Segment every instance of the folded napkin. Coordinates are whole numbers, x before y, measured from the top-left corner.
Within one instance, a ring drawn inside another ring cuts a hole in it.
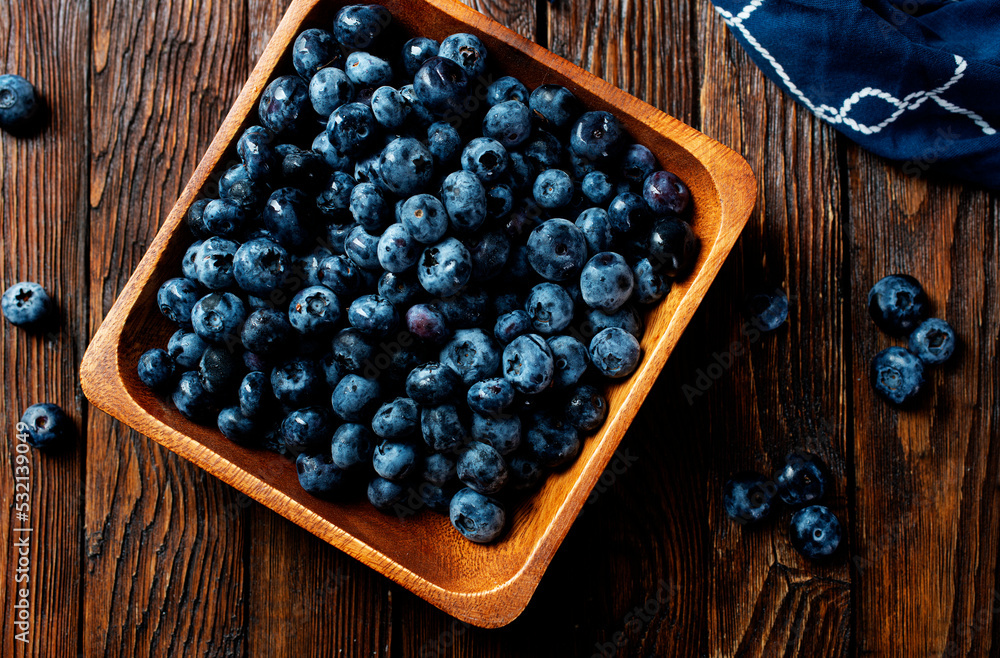
[[[720,15],[763,72],[802,105],[866,149],[899,162],[906,175],[919,176],[931,170],[993,188],[1000,188],[1000,3],[996,0],[863,0],[713,0]]]

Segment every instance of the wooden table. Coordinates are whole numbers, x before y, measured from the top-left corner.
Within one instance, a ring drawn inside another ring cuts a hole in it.
[[[76,371],[82,352],[191,173],[282,14],[282,3],[265,1],[24,0],[0,6],[0,32],[7,40],[0,68],[35,80],[54,110],[50,127],[34,140],[0,138],[1,282],[37,279],[59,299],[63,322],[59,333],[36,339],[2,324],[3,426],[0,532],[2,655],[477,656],[974,655],[997,652],[1000,450],[996,442],[998,414],[998,197],[970,187],[916,176],[862,151],[788,99],[755,68],[706,0],[558,0],[554,3],[474,0],[475,7],[741,152],[760,180],[758,207],[735,251],[666,368],[596,494],[572,530],[523,616],[504,630],[484,631],[461,624],[88,405],[80,393]],[[815,566],[798,557],[787,542],[787,515],[764,529],[746,532],[726,521],[719,504],[721,483],[736,469],[770,470],[792,448],[808,448],[826,457],[837,478],[832,504],[849,529],[844,554],[833,565]],[[873,397],[866,375],[869,358],[891,342],[867,320],[865,297],[874,280],[901,270],[923,281],[939,314],[954,324],[964,343],[957,365],[930,374],[929,394],[918,411],[898,413]],[[31,453],[30,643],[15,642],[17,539],[14,533],[14,425],[27,404],[58,401],[81,426],[77,449],[61,457]],[[783,286],[792,300],[791,322],[776,334],[752,340],[742,334],[737,302],[748,288]],[[707,391],[688,400],[682,391],[714,363],[723,364]]]

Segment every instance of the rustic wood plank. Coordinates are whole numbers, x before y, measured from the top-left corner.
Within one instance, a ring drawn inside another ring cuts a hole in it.
[[[242,510],[232,489],[97,411],[89,418],[85,559],[84,655],[232,655],[244,653],[243,560],[244,548]],[[91,118],[93,128],[90,175],[91,325],[95,329],[172,205],[236,95],[248,72],[245,43],[245,9],[242,3],[166,2],[155,6],[112,1],[95,4],[93,12]]]
[[[722,484],[731,472],[749,469],[771,474],[791,449],[806,449],[822,456],[834,473],[835,487],[828,503],[848,528],[847,502],[850,436],[845,311],[846,282],[842,271],[844,218],[841,211],[841,179],[834,131],[794,103],[762,75],[708,4],[703,3],[698,29],[701,52],[701,129],[744,155],[758,176],[758,203],[728,269],[716,284],[714,297],[705,301],[702,315],[687,332],[694,345],[680,353],[699,352],[701,363],[687,371],[685,384],[697,387],[699,373],[708,374],[710,389],[684,414],[691,426],[691,440],[705,442],[710,452],[706,473],[712,542],[706,568],[709,655],[844,655],[851,642],[849,547],[830,565],[812,565],[797,555],[787,540],[789,512],[783,511],[763,529],[741,529],[726,518],[720,503]],[[765,337],[747,330],[739,311],[742,296],[759,288],[781,286],[792,300],[788,326]]]
[[[88,3],[54,1],[46,3],[3,3],[0,7],[0,24],[2,73],[17,73],[32,81],[49,107],[57,108],[33,135],[22,137],[0,134],[0,289],[25,279],[40,282],[59,305],[59,325],[44,335],[32,335],[0,320],[0,368],[4,382],[0,414],[6,448],[0,452],[0,500],[0,562],[5,568],[0,582],[1,622],[0,654],[26,656],[77,655],[80,636],[81,557],[79,541],[83,527],[83,438],[64,452],[52,454],[31,451],[21,457],[17,451],[16,426],[25,407],[40,402],[58,403],[81,428],[87,415],[75,370],[88,338],[86,279],[87,210],[85,192],[86,131]],[[27,590],[29,618],[23,644],[14,637],[25,628],[16,628],[20,590]],[[28,541],[27,564],[20,564],[21,541]]]
[[[539,25],[537,9],[538,3],[534,0],[461,0],[465,4],[490,17],[512,30],[529,39],[536,40]]]
[[[920,168],[896,167],[851,146],[847,153],[850,175],[852,321],[857,490],[855,565],[858,573],[858,653],[869,655],[993,655],[997,646],[997,534],[1000,521],[997,450],[998,346],[1000,319],[996,269],[999,253],[996,230],[1000,215],[999,196],[943,181],[905,175]],[[867,379],[869,360],[881,349],[900,342],[881,334],[870,321],[866,306],[867,291],[880,277],[897,272],[911,273],[923,283],[931,300],[934,314],[952,323],[963,345],[955,364],[929,372],[924,399],[918,410],[899,412],[875,397]]]

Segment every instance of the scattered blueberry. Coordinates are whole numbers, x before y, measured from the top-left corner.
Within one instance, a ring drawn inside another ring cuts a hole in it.
[[[926,365],[939,365],[948,362],[955,351],[957,339],[953,328],[946,321],[936,318],[931,318],[922,322],[911,334],[909,338],[909,351],[915,355]]]
[[[66,446],[75,435],[75,427],[72,421],[58,405],[50,403],[42,403],[29,406],[22,415],[16,431],[26,433],[26,443],[32,447],[39,449],[58,449]]]
[[[748,318],[759,331],[766,332],[775,331],[786,322],[789,310],[788,296],[779,288],[760,291],[749,295],[745,302],[745,312]]]
[[[732,520],[740,524],[750,524],[762,521],[770,515],[777,491],[775,485],[756,473],[738,473],[725,483],[723,494],[723,506],[726,513]]]
[[[814,560],[819,560],[830,556],[835,553],[840,543],[842,532],[841,525],[838,519],[827,507],[819,505],[813,505],[798,511],[792,516],[789,531],[790,540],[794,548],[805,557]]]
[[[868,310],[873,321],[880,329],[892,335],[904,335],[915,330],[929,312],[929,301],[921,284],[913,276],[896,274],[887,276],[876,283],[868,294]]]
[[[904,348],[894,346],[881,351],[871,360],[870,379],[876,393],[891,403],[901,407],[912,402],[920,392],[925,382],[923,361]]]
[[[789,453],[784,463],[775,476],[775,482],[779,496],[787,504],[793,506],[799,506],[816,501],[822,498],[829,489],[829,477],[824,464],[816,455],[800,451]]]
[[[33,282],[19,282],[9,287],[2,295],[2,311],[5,318],[15,326],[27,328],[41,327],[53,314],[53,302],[42,286]],[[175,283],[161,287],[158,297],[158,305],[166,317],[172,321],[183,324],[189,320],[191,307],[196,299],[191,297],[196,293],[196,287],[186,279],[171,279]]]
[[[26,128],[36,113],[39,105],[34,86],[24,78],[14,74],[0,75],[0,129],[8,131],[17,131]]]

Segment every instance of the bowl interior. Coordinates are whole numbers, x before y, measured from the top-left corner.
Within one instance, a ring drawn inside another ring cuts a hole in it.
[[[602,431],[584,441],[580,457],[569,467],[548,477],[541,489],[509,510],[509,529],[500,541],[486,546],[472,544],[459,537],[446,518],[426,511],[403,519],[379,513],[362,498],[349,502],[327,502],[314,498],[299,487],[293,461],[266,451],[241,447],[225,439],[216,429],[196,425],[179,414],[170,403],[151,394],[138,380],[135,367],[140,353],[152,347],[164,346],[172,330],[158,312],[155,302],[156,289],[167,279],[179,275],[181,258],[192,238],[184,226],[177,226],[149,279],[143,285],[125,321],[117,357],[127,392],[144,411],[166,426],[196,442],[253,477],[236,484],[258,500],[269,486],[316,515],[311,530],[330,541],[346,533],[376,552],[368,562],[384,573],[408,572],[446,591],[462,594],[488,591],[516,577],[540,547],[563,509],[574,506],[571,521],[620,440],[635,410],[624,412],[623,402],[634,399],[635,376],[608,388],[611,413]],[[649,108],[629,97],[611,104],[592,89],[578,85],[566,75],[529,57],[524,51],[538,47],[513,39],[499,39],[499,28],[477,14],[462,14],[462,21],[440,4],[385,0],[401,32],[441,39],[451,33],[465,31],[479,34],[489,49],[494,71],[519,77],[530,89],[545,82],[567,85],[590,109],[607,109],[621,118],[635,140],[653,150],[664,167],[678,174],[691,188],[695,211],[693,225],[704,246],[694,276],[674,287],[668,297],[647,315],[643,342],[645,364],[681,303],[694,304],[701,300],[684,299],[702,266],[714,251],[721,228],[723,190],[719,190],[698,156],[661,133],[676,123],[661,115],[648,115]],[[337,9],[344,3],[332,0],[315,3],[296,32],[309,27],[328,28]],[[278,75],[291,70],[287,46],[275,69]],[[219,163],[235,161],[234,142]],[[255,102],[243,126],[257,123]],[[360,550],[346,550],[365,559]],[[174,210],[183,216],[187,206]]]

